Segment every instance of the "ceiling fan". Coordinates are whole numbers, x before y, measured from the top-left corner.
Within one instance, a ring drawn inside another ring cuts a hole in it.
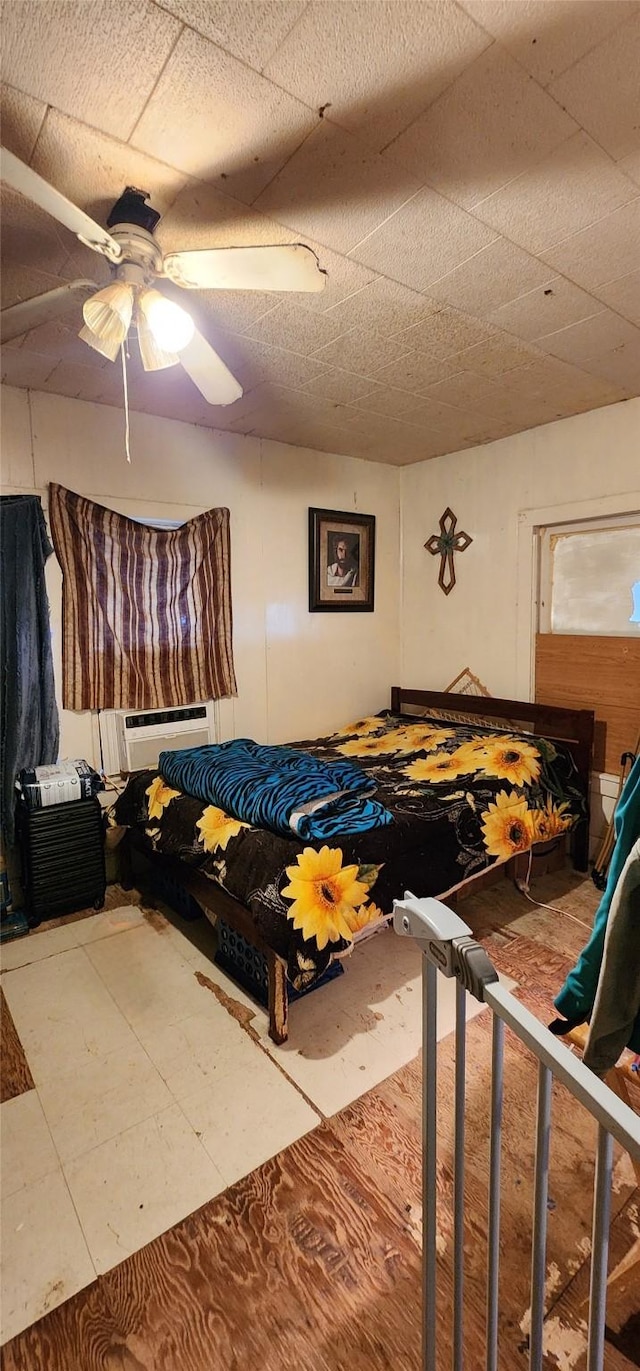
[[[188,312],[153,285],[162,277],[185,289],[206,289],[313,292],[323,290],[326,278],[313,250],[301,244],[203,249],[163,254],[153,234],[161,216],[147,202],[149,194],[128,186],[106,218],[109,233],[7,149],[1,148],[0,178],[77,235],[81,243],[108,258],[114,279],[103,289],[83,278],[9,307],[0,314],[0,337],[3,343],[53,319],[82,301],[84,324],[79,335],[86,344],[115,362],[133,322],[136,327],[142,365],[148,372],[180,363],[209,404],[228,405],[242,396],[242,387],[197,328]]]

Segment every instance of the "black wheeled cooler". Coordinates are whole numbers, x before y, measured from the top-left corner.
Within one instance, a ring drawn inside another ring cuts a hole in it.
[[[21,857],[25,909],[32,924],[83,908],[101,908],[104,902],[106,886],[103,815],[101,805],[95,797],[33,809],[21,801],[17,808],[17,833]]]

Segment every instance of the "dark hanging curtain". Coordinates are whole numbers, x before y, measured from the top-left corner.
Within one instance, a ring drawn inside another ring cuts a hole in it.
[[[58,759],[59,721],[55,696],[49,610],[45,584],[45,563],[53,550],[49,540],[40,499],[34,496],[0,496],[0,748],[2,833],[6,843],[11,845],[14,835],[15,775],[23,768],[54,763]]]

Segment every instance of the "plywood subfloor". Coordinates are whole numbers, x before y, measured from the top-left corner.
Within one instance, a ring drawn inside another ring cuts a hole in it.
[[[5,1346],[4,1371],[274,1371],[418,1371],[420,1280],[420,1063],[416,1060],[106,1274]],[[585,1296],[588,1284],[592,1124],[564,1091],[556,1089],[551,1163],[545,1371],[584,1371],[586,1352]],[[462,910],[481,936],[499,969],[519,980],[518,996],[543,1020],[549,1017],[552,998],[585,938],[599,897],[589,883],[566,876],[548,877],[539,897],[557,900],[565,915],[525,908],[508,887],[482,892]],[[501,1371],[525,1371],[527,1364],[529,1249],[535,1068],[517,1041],[507,1033],[503,1173],[502,1280],[500,1305]],[[467,1140],[467,1247],[466,1329],[468,1366],[483,1365],[486,1208],[487,1107],[491,1034],[489,1013],[482,1013],[468,1027]],[[439,1327],[442,1370],[450,1365],[449,1311],[451,1300],[451,1117],[453,1042],[445,1038],[438,1048],[438,1091],[441,1108],[439,1180]],[[627,1371],[640,1364],[639,1292],[623,1282],[609,1302],[606,1371]],[[618,1156],[613,1193],[612,1265],[620,1259],[638,1230],[638,1195],[628,1159]]]
[[[0,988],[0,1104],[32,1089],[34,1084],[25,1054],[2,990]]]

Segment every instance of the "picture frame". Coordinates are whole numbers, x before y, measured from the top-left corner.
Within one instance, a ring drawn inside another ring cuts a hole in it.
[[[309,612],[374,612],[375,556],[375,516],[313,507],[309,509]]]

